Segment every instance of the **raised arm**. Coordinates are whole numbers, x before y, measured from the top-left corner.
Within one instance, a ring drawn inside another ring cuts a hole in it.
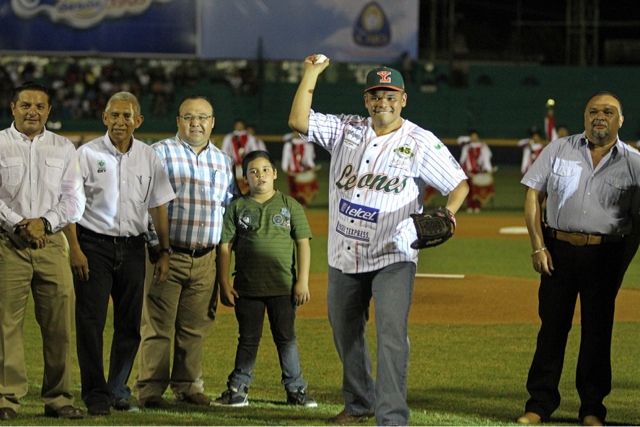
[[[293,101],[288,122],[289,127],[293,130],[305,135],[307,135],[308,131],[309,118],[313,96],[319,74],[320,75],[329,64],[329,59],[317,64],[313,63],[317,55],[311,55],[306,58],[304,62],[304,73],[297,90]]]

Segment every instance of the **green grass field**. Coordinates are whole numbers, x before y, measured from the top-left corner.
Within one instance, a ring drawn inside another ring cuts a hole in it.
[[[527,371],[534,350],[537,325],[527,324],[497,325],[452,325],[412,324],[410,328],[411,350],[408,398],[413,425],[515,425],[514,419],[522,412],[527,395],[525,385]],[[266,328],[255,371],[255,380],[250,390],[250,406],[246,408],[201,408],[179,404],[171,411],[142,411],[135,413],[115,413],[109,417],[89,417],[77,422],[61,421],[43,417],[39,392],[42,376],[41,337],[30,306],[25,329],[30,388],[16,421],[6,425],[324,425],[326,419],[342,410],[341,367],[332,342],[330,327],[326,319],[299,319],[296,326],[301,360],[305,377],[309,383],[309,392],[320,404],[315,410],[286,406],[275,347]],[[462,265],[463,273],[536,279],[528,259],[529,245],[527,240],[499,240],[457,237],[422,259],[418,271],[432,271],[435,265],[439,272],[458,273]],[[608,425],[640,425],[640,364],[636,361],[640,350],[640,323],[622,322],[614,326],[613,355],[613,391],[605,402],[609,410]],[[237,325],[233,314],[220,313],[206,345],[203,375],[207,393],[214,397],[224,390],[227,376],[232,369],[237,339]],[[577,324],[570,335],[561,387],[563,402],[551,421],[556,425],[578,425],[577,414],[579,401],[573,384],[580,329]],[[518,183],[519,173],[515,167],[502,167],[496,177],[497,196],[483,214],[512,215],[522,213],[521,203],[524,191]],[[312,241],[313,273],[326,273],[326,237],[316,236]],[[633,289],[640,288],[640,269],[636,258],[632,264],[624,286]],[[326,175],[320,175],[321,192],[309,209],[326,209]],[[74,393],[80,405],[79,374],[74,354]],[[368,333],[371,348],[375,353],[375,329],[371,323]],[[107,364],[110,332],[106,332],[105,359]],[[499,262],[494,262],[497,254],[502,255]],[[130,383],[136,375],[135,366]],[[168,391],[164,397],[173,399]]]

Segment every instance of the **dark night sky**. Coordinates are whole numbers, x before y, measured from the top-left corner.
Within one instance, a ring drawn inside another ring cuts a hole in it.
[[[508,57],[519,51],[524,56],[541,58],[548,63],[563,63],[564,58],[566,0],[522,0],[522,21],[539,21],[540,25],[526,25],[521,28],[519,43],[516,35],[515,24],[517,16],[516,9],[517,0],[456,0],[456,30],[463,34],[471,56],[483,55],[493,55],[495,60]],[[599,34],[601,55],[605,41],[613,39],[640,39],[640,3],[636,0],[600,0],[600,23]],[[430,8],[428,1],[421,1],[421,54],[424,55],[429,32],[428,28]],[[541,24],[552,21],[558,25],[546,26]],[[444,37],[444,29],[439,28],[439,37]],[[587,5],[595,0],[586,0]],[[572,0],[576,5],[579,0]],[[620,25],[625,23],[634,25]]]

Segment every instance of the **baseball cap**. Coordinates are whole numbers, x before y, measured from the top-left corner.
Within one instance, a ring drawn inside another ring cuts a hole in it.
[[[399,91],[404,91],[405,87],[403,78],[400,72],[394,69],[387,67],[382,67],[371,70],[367,75],[365,92],[375,89],[379,89]]]

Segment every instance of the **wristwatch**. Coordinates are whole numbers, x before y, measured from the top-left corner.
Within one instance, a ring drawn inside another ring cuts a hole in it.
[[[173,252],[172,248],[168,247],[170,248],[160,248],[158,251],[158,253],[167,253],[169,255],[173,254]]]
[[[52,234],[52,228],[50,222],[44,217],[40,217],[43,223],[45,231],[45,234],[49,235]]]

